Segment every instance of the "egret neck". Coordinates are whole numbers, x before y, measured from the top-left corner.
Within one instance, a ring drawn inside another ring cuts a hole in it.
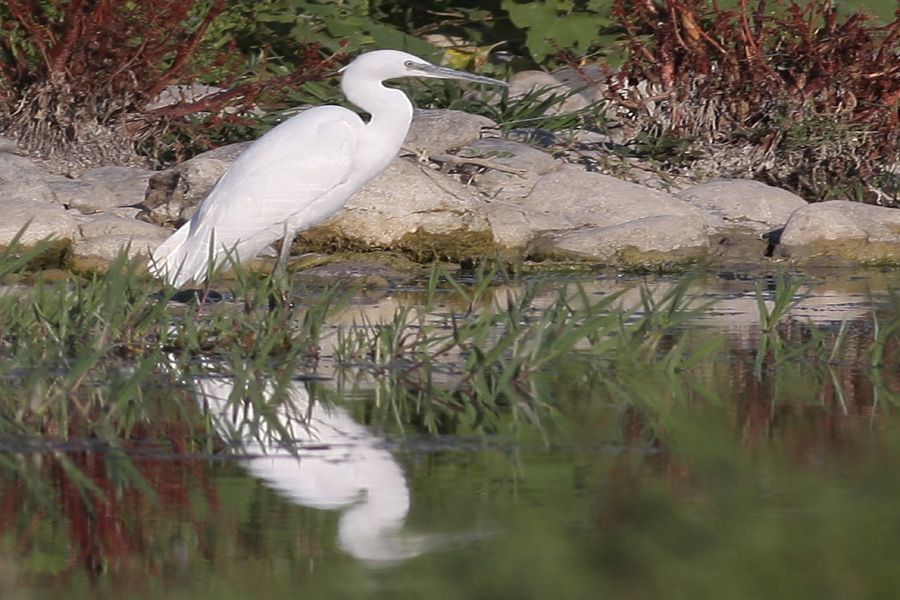
[[[393,160],[406,137],[412,120],[414,108],[412,103],[402,91],[384,86],[383,81],[370,74],[363,76],[351,77],[349,71],[342,79],[341,85],[344,95],[350,102],[369,113],[370,119],[366,126],[368,138],[379,140],[378,158],[385,166]],[[366,152],[366,147],[359,149]]]

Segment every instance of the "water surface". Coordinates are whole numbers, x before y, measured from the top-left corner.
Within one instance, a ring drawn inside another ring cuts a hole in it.
[[[896,566],[900,553],[900,452],[898,332],[884,339],[880,364],[873,367],[871,342],[898,314],[888,290],[900,283],[898,273],[867,272],[809,277],[810,287],[779,329],[787,348],[762,348],[759,301],[772,308],[778,279],[751,280],[709,274],[693,283],[692,295],[718,303],[661,344],[698,358],[680,361],[618,362],[598,367],[578,353],[528,380],[539,400],[533,407],[501,407],[495,423],[486,424],[462,410],[425,424],[415,391],[393,392],[391,381],[328,362],[340,339],[337,329],[391,317],[398,307],[421,301],[416,289],[368,293],[328,322],[317,372],[237,381],[211,364],[195,364],[189,373],[162,374],[142,391],[155,416],[120,446],[35,439],[5,439],[0,487],[0,590],[3,598],[263,598],[308,597],[551,598],[837,598],[892,597],[900,582]],[[533,310],[548,306],[558,287],[580,285],[588,298],[603,297],[634,279],[549,280]],[[482,310],[491,310],[520,289],[514,282],[497,288]],[[251,385],[261,397],[281,393],[277,405],[240,402]],[[677,277],[650,280],[655,297],[677,284]],[[455,310],[464,304],[449,291],[439,311]],[[623,307],[640,303],[636,287],[619,298]],[[448,355],[445,378],[452,379],[459,356]],[[197,435],[197,423],[208,423],[208,435]]]

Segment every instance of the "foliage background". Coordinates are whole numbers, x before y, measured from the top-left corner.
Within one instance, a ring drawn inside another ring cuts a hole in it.
[[[609,85],[606,111],[595,105],[575,118],[539,122],[542,127],[605,130],[611,117],[630,131],[623,144],[632,156],[674,173],[702,171],[717,176],[750,176],[792,189],[815,201],[839,197],[896,205],[899,186],[890,166],[900,162],[896,139],[900,90],[898,2],[894,1],[826,0],[486,0],[436,0],[428,3],[409,0],[152,0],[140,3],[127,0],[10,0],[0,5],[0,133],[16,138],[25,150],[48,161],[55,170],[75,174],[96,164],[166,164],[221,144],[254,138],[287,116],[285,109],[306,103],[343,103],[334,75],[337,68],[361,50],[377,48],[402,49],[433,60],[503,78],[523,69],[574,69],[590,85]],[[403,83],[420,107],[448,107],[480,112],[504,123],[551,107],[539,96],[491,107],[432,86]],[[589,65],[599,65],[607,76],[584,75]],[[875,16],[866,20],[853,13],[860,8]],[[648,91],[634,92],[642,82]]]

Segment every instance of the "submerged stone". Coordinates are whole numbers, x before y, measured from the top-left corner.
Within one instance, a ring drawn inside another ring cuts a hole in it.
[[[383,263],[379,261],[375,254],[361,259],[340,260],[312,267],[299,272],[292,275],[292,280],[306,285],[319,286],[330,286],[336,283],[348,283],[369,288],[388,288],[409,281],[419,275],[421,268],[413,263],[408,263],[409,267],[405,269],[398,269]]]

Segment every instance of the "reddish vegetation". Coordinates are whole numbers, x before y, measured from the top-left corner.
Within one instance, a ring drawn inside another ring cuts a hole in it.
[[[125,0],[52,0],[40,3],[11,0],[0,11],[3,22],[0,31],[0,129],[16,137],[24,147],[42,156],[66,155],[94,162],[120,162],[133,158],[133,146],[172,125],[172,119],[200,112],[216,112],[227,104],[251,107],[260,95],[324,75],[334,64],[314,48],[301,55],[296,72],[240,85],[242,60],[238,53],[204,47],[204,37],[212,23],[227,6],[226,0],[213,0],[206,10],[195,0],[152,0],[138,3]],[[202,81],[211,74],[222,91],[199,101],[145,111],[144,107],[170,85]]]
[[[653,122],[675,136],[693,136],[706,143],[754,149],[749,164],[734,165],[798,190],[815,200],[827,198],[830,187],[852,177],[870,183],[888,163],[898,160],[897,130],[900,125],[900,62],[897,57],[900,40],[900,18],[880,27],[861,12],[841,19],[831,1],[741,0],[736,10],[726,10],[707,0],[615,0],[615,15],[627,32],[631,56],[614,83],[617,93],[628,96],[631,82],[646,80],[659,92],[654,99],[664,109],[650,116],[646,103],[634,98],[635,117],[644,127]]]
[[[218,511],[219,499],[205,463],[189,457],[190,429],[183,425],[168,423],[145,430],[135,430],[127,446],[137,446],[146,451],[148,443],[156,443],[163,437],[170,443],[158,449],[161,456],[141,458],[138,454],[118,457],[107,452],[82,451],[42,455],[41,478],[49,483],[58,502],[47,516],[42,510],[23,510],[30,495],[26,482],[20,479],[14,485],[6,486],[0,500],[0,534],[11,528],[18,551],[28,555],[40,534],[37,530],[42,517],[63,518],[67,524],[70,561],[65,571],[58,573],[62,584],[77,571],[83,571],[91,581],[109,570],[122,576],[132,572],[142,581],[147,571],[158,572],[165,566],[158,563],[155,520],[161,517],[193,515],[197,510],[197,498],[191,495],[201,490],[204,502],[202,511]],[[128,481],[120,482],[110,476],[110,461],[129,461],[153,495],[149,496],[141,487]],[[193,533],[203,546],[205,542],[203,522],[196,520]],[[19,517],[30,512],[28,523]],[[92,490],[84,485],[89,480]]]

